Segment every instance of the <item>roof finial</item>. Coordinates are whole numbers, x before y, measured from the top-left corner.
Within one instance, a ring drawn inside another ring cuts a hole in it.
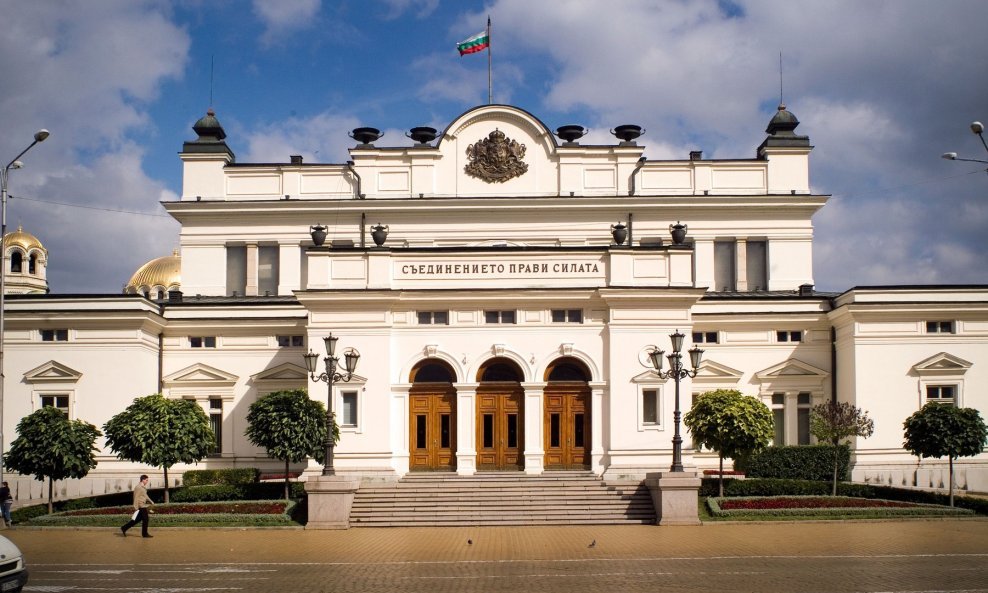
[[[783,95],[783,53],[780,49],[779,56],[779,67],[780,89],[780,97],[779,110],[785,110],[785,105]]]

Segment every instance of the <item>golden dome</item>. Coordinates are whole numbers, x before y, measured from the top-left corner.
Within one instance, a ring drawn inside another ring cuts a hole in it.
[[[11,232],[6,235],[3,240],[4,248],[8,248],[12,246],[17,246],[28,252],[33,249],[37,249],[47,253],[42,243],[33,235],[24,231],[19,224],[17,231]]]
[[[128,293],[140,293],[144,288],[151,289],[157,286],[162,287],[166,290],[179,287],[181,282],[181,258],[176,249],[171,256],[165,256],[150,261],[139,268],[130,279],[124,291]]]

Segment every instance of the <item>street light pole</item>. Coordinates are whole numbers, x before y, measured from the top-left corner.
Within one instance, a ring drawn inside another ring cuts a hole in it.
[[[988,153],[988,144],[984,137],[984,126],[980,121],[975,121],[970,124],[971,132],[978,136],[986,150]],[[949,160],[983,163],[988,164],[988,160],[964,158],[958,157],[957,152],[947,152],[942,155],[942,158]]]
[[[307,369],[310,373],[310,378],[314,381],[320,381],[328,384],[325,445],[323,476],[335,476],[334,459],[334,445],[333,430],[336,424],[333,402],[333,389],[334,383],[340,381],[349,382],[353,377],[360,355],[355,349],[349,348],[344,352],[346,373],[337,372],[339,360],[335,355],[335,351],[338,337],[331,334],[324,339],[327,355],[324,359],[325,372],[316,375],[317,366],[319,355],[310,350],[308,354],[303,355]]]
[[[663,371],[663,358],[665,352],[657,348],[650,350],[648,354],[652,364],[660,378],[665,379],[673,378],[675,385],[674,430],[673,445],[673,460],[670,472],[684,472],[682,461],[682,438],[680,432],[681,411],[680,406],[680,383],[683,378],[696,376],[704,351],[695,346],[688,351],[690,356],[692,370],[684,369],[681,352],[684,335],[677,330],[670,336],[673,352],[666,356],[671,368],[667,371]]]
[[[21,168],[20,158],[37,144],[47,139],[51,133],[46,129],[42,129],[34,134],[34,141],[3,167],[0,177],[0,251],[3,251],[0,255],[0,481],[2,481],[4,472],[3,459],[4,442],[5,436],[3,432],[4,412],[4,386],[5,382],[3,354],[4,350],[5,314],[5,279],[7,271],[6,258],[6,210],[8,194],[8,179],[10,170]]]

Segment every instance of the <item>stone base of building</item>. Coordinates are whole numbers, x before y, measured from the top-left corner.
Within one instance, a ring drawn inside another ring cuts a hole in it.
[[[647,474],[645,482],[650,491],[655,509],[657,519],[656,523],[661,526],[674,525],[701,525],[698,514],[698,491],[701,485],[701,480],[698,474],[692,471],[684,472],[659,472]]]
[[[355,493],[359,488],[361,482],[345,476],[324,476],[320,475],[309,479],[305,484],[305,488],[308,499],[308,520],[304,529],[336,530],[349,528],[349,517]]]

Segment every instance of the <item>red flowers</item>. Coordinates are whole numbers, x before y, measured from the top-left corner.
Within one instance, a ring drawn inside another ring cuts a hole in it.
[[[263,515],[280,515],[286,513],[287,502],[266,501],[264,502],[217,502],[183,503],[171,505],[158,505],[154,507],[156,513],[162,515],[203,514]],[[85,509],[66,512],[62,515],[73,516],[116,515],[129,514],[133,509],[128,506]]]
[[[903,508],[918,507],[922,505],[904,502],[876,499],[869,499],[842,497],[818,496],[800,496],[796,497],[773,497],[728,499],[719,501],[720,510],[759,510],[792,509],[843,508]]]

